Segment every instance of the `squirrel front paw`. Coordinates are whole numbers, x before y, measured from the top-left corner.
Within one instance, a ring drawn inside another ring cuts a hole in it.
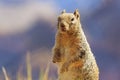
[[[64,63],[62,66],[61,71],[60,69],[60,73],[67,72],[68,70],[68,63]]]
[[[54,53],[52,62],[54,63],[59,62],[61,62],[61,53],[59,49],[54,49]]]

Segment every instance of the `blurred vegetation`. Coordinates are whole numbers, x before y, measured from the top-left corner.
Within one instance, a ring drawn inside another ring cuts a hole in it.
[[[27,72],[26,70],[27,75],[26,73],[27,76],[26,77],[18,71],[16,78],[16,80],[34,80],[32,77],[32,71],[31,60],[30,56],[31,58],[29,51],[26,56],[26,68]],[[40,70],[38,80],[48,80],[49,66],[50,68],[49,64],[50,66],[50,63],[48,63],[45,71],[44,72],[41,68],[41,72]],[[12,76],[9,76],[8,72],[6,71],[5,67],[2,67],[2,70],[4,75],[4,79],[7,80],[12,80]],[[49,78],[49,80],[54,80],[51,78]]]

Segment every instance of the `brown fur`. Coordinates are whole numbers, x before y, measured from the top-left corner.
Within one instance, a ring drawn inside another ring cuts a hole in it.
[[[77,10],[73,13],[65,13],[65,11],[64,10],[58,18],[58,29],[56,35],[56,39],[55,44],[53,48],[53,62],[58,64],[59,75],[58,80],[99,80],[99,72],[98,67],[96,63],[96,61],[87,41],[81,26],[80,21],[80,16],[78,10]]]

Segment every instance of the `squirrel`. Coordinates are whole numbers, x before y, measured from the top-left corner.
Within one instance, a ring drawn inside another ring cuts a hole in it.
[[[55,43],[53,49],[52,48],[53,54],[52,61],[58,65],[58,80],[99,80],[99,69],[94,56],[87,41],[86,37],[81,26],[80,17],[80,15],[78,9],[77,9],[73,12],[75,13],[66,13],[64,9],[61,14],[58,17],[57,31],[55,39]]]

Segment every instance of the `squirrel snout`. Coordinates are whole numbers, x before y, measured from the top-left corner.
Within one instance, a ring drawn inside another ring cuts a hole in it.
[[[57,62],[53,59],[52,62],[55,63]]]
[[[65,24],[63,23],[62,22],[60,26],[63,28],[65,28]]]

